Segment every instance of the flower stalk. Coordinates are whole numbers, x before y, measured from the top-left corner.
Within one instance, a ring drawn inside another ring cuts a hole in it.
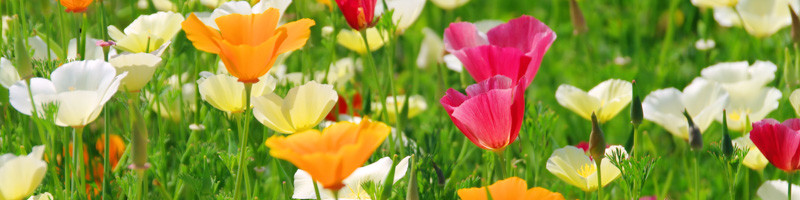
[[[242,116],[243,119],[239,119],[244,123],[240,126],[242,127],[239,131],[241,132],[240,139],[240,148],[238,158],[238,162],[239,168],[236,175],[234,191],[234,199],[241,199],[241,183],[243,178],[243,174],[246,168],[244,158],[246,154],[247,143],[249,128],[249,123],[250,115],[246,114],[252,111],[250,108],[250,97],[253,83],[244,83],[245,87],[245,115]]]

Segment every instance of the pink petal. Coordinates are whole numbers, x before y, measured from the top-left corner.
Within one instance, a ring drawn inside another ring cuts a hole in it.
[[[776,167],[782,170],[789,172],[796,170],[800,164],[800,153],[798,148],[800,147],[800,134],[788,127],[782,124],[778,124],[773,120],[768,119],[753,123],[753,129],[750,133],[750,137],[754,144],[762,153],[767,159],[771,163]]]
[[[527,15],[511,20],[507,23],[498,26],[489,31],[487,35],[490,44],[503,47],[511,47],[519,49],[528,56],[532,58],[530,65],[525,73],[525,77],[532,81],[536,74],[541,63],[543,57],[556,38],[556,34],[546,25],[535,18]]]
[[[507,77],[515,84],[520,80],[524,78],[524,87],[527,87],[531,80],[524,76],[529,69],[531,58],[523,54],[520,50],[513,48],[506,48],[488,45],[466,48],[456,52],[454,54],[462,63],[465,68],[476,81],[480,82],[500,74]],[[533,71],[539,70],[535,68]]]
[[[452,114],[454,109],[461,105],[462,103],[468,99],[469,98],[465,95],[451,88],[446,91],[446,92],[445,96],[440,99],[440,102],[445,109],[448,113],[448,114]]]
[[[453,53],[464,48],[475,47],[488,44],[490,43],[482,36],[480,34],[474,24],[466,22],[460,22],[458,23],[453,23],[446,29],[444,33],[444,41],[445,47],[448,52]]]
[[[786,120],[782,123],[785,127],[786,126],[795,131],[800,131],[800,119],[794,118],[796,119],[788,119]]]
[[[491,76],[491,79],[485,81],[481,81],[475,84],[471,85],[467,87],[466,92],[469,97],[477,96],[490,91],[494,89],[509,89],[515,86],[513,81],[508,77],[501,75]]]

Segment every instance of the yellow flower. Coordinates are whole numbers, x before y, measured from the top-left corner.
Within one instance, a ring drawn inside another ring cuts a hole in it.
[[[791,106],[794,108],[796,115],[796,116],[800,117],[800,89],[795,89],[791,94],[789,98]]]
[[[116,43],[115,47],[120,50],[133,53],[152,53],[159,56],[177,33],[181,30],[181,23],[185,20],[181,14],[170,12],[159,12],[154,14],[140,16],[122,31],[113,25],[108,27],[108,34]]]
[[[245,111],[245,104],[246,104],[244,83],[238,82],[238,78],[224,74],[215,75],[205,72],[201,74],[202,78],[197,81],[200,94],[203,99],[214,107],[229,114],[232,113],[241,113]],[[276,81],[270,76],[262,76],[260,81],[253,85],[251,92],[251,101],[254,100],[253,97],[257,97],[267,93],[271,93],[274,90]]]
[[[45,176],[47,165],[42,159],[45,146],[35,146],[31,153],[25,156],[17,156],[10,154],[0,155],[0,199],[6,199],[11,200],[22,199],[31,195],[41,182]]]
[[[567,146],[562,148],[555,150],[547,162],[546,167],[549,171],[562,180],[585,191],[593,191],[597,189],[597,169],[594,161],[582,150],[573,146]],[[612,156],[615,151],[619,151],[627,157],[627,153],[622,146],[615,145],[605,149],[606,157],[601,160],[602,186],[605,186],[620,176],[620,170],[610,162],[608,157]]]
[[[360,54],[364,54],[368,52],[363,39],[360,32],[352,29],[348,29],[346,30],[341,30],[337,36],[337,42],[342,46],[346,48],[356,52]],[[368,28],[366,31],[369,43],[370,51],[375,51],[381,48],[388,40],[388,31],[384,30],[379,30],[376,28]]]
[[[737,138],[732,141],[735,147],[748,151],[742,162],[742,164],[749,168],[753,170],[761,170],[765,168],[769,163],[769,162],[766,158],[758,149],[753,143],[750,139],[750,135],[749,133],[744,136]]]
[[[630,82],[616,79],[610,79],[599,84],[587,92],[573,86],[564,84],[558,87],[555,95],[559,104],[578,114],[582,117],[588,120],[593,112],[597,113],[598,120],[601,124],[611,119],[626,107],[632,98],[632,86]]]
[[[326,128],[322,132],[312,129],[294,134],[287,137],[281,136],[273,136],[266,141],[266,145],[271,149],[270,154],[274,157],[289,161],[298,168],[306,172],[323,187],[327,189],[337,191],[345,186],[343,182],[347,177],[366,162],[372,154],[383,142],[390,132],[390,128],[385,124],[378,122],[372,122],[367,119],[358,124],[347,122],[340,122]]]
[[[325,84],[320,84],[315,81],[312,81],[300,86],[290,89],[285,98],[282,98],[276,94],[272,93],[253,98],[254,109],[253,113],[260,122],[271,129],[283,133],[294,133],[310,129],[319,124],[322,120],[335,105],[338,99],[337,91],[333,90],[333,86]]]
[[[565,200],[562,194],[550,191],[544,188],[538,187],[527,189],[527,183],[523,179],[516,177],[512,177],[507,179],[499,181],[489,186],[488,187],[488,191],[491,195],[492,199],[513,200],[526,200],[530,199],[541,200]],[[477,188],[459,189],[457,192],[459,197],[463,200],[483,200],[487,199],[487,187]]]

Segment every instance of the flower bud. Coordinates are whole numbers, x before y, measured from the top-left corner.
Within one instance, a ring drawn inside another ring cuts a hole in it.
[[[632,81],[633,91],[632,89],[633,97],[630,110],[631,118],[631,122],[635,125],[633,126],[637,126],[641,124],[643,120],[643,112],[641,99],[638,90],[637,85],[635,80]]]
[[[688,141],[690,144],[692,150],[701,150],[703,147],[703,142],[701,132],[697,126],[696,126],[691,117],[685,109],[683,113],[688,122],[688,126],[687,128],[689,132],[689,137]]]
[[[15,40],[15,54],[16,60],[14,64],[18,73],[19,73],[20,78],[27,80],[33,77],[33,69],[30,56],[28,51],[23,42],[24,38],[21,36]]]
[[[578,5],[576,0],[570,0],[570,14],[574,29],[573,32],[574,35],[579,35],[583,33],[588,32],[588,27],[586,24],[585,19],[579,6]]]
[[[729,134],[727,123],[727,117],[726,110],[723,109],[723,129],[722,127],[723,137],[721,143],[721,148],[723,155],[727,158],[731,158],[732,155],[734,151],[731,138]]]
[[[589,142],[589,150],[591,155],[596,162],[603,159],[605,155],[605,151],[606,143],[602,130],[597,120],[595,113],[592,113],[592,129]]]
[[[788,6],[790,11],[791,21],[791,36],[794,43],[800,43],[800,18],[798,18],[797,14],[789,4]]]

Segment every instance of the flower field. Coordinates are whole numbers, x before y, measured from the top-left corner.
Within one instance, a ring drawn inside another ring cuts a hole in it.
[[[765,200],[800,199],[796,174],[800,165],[800,0],[606,0],[240,0],[1,0],[0,87],[0,200],[101,199],[404,199],[408,200],[429,199],[592,199],[605,200],[628,199],[760,199]]]

